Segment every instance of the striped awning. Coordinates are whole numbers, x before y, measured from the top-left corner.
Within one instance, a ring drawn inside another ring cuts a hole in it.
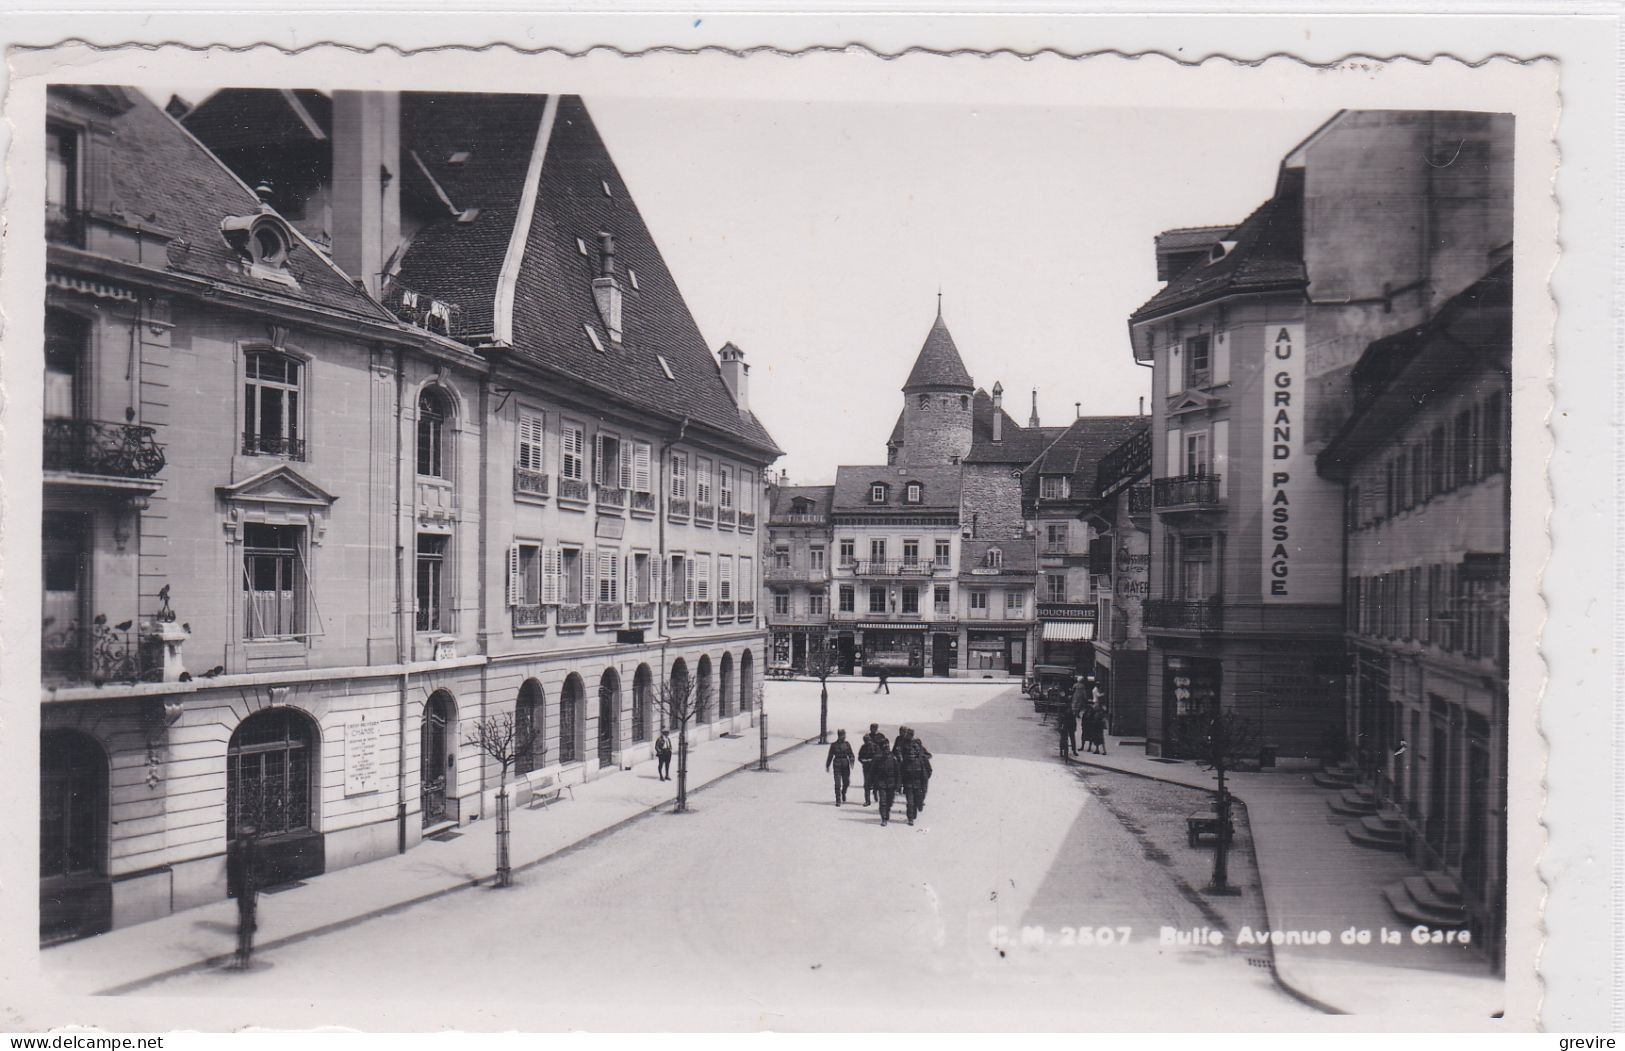
[[[1095,623],[1091,621],[1045,621],[1042,626],[1042,640],[1047,641],[1078,641],[1083,640],[1092,641],[1095,637]]]

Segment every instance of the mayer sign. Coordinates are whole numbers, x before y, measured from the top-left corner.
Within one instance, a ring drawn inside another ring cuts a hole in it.
[[[1294,564],[1305,556],[1302,529],[1294,523],[1294,502],[1300,502],[1312,478],[1313,466],[1303,454],[1304,411],[1306,403],[1303,324],[1273,325],[1266,332],[1262,467],[1265,533],[1261,593],[1265,602],[1293,602]]]

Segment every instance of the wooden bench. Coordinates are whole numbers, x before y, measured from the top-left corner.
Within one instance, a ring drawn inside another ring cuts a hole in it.
[[[566,792],[573,802],[573,787],[567,784],[563,784],[550,774],[529,785],[530,795],[526,803],[527,808],[533,809],[538,806],[546,806],[559,800]]]
[[[1217,839],[1220,831],[1220,822],[1218,816],[1210,810],[1193,813],[1187,817],[1187,829],[1188,845],[1193,848],[1199,846],[1199,836],[1210,835]],[[1229,837],[1234,838],[1234,825],[1232,820],[1228,825]]]

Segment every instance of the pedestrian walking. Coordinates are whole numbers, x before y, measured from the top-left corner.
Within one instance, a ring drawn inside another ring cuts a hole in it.
[[[925,759],[912,737],[912,731],[905,727],[900,727],[897,742],[893,750],[897,759],[901,785],[905,800],[905,813],[909,824],[913,825],[918,812],[924,774]]]
[[[844,803],[850,783],[850,772],[855,759],[852,748],[846,737],[846,730],[839,729],[836,741],[829,746],[826,761],[826,772],[833,771],[834,783],[835,805],[840,806]]]
[[[1107,755],[1104,739],[1105,735],[1107,718],[1106,711],[1103,705],[1097,703],[1092,708],[1092,717],[1090,737],[1090,743],[1098,754]]]
[[[923,811],[924,804],[933,772],[931,760],[933,756],[917,733],[911,731],[911,740],[921,759],[922,763],[923,775],[919,785],[917,809]]]
[[[869,732],[865,737],[864,741],[873,741],[876,745],[880,755],[890,754],[890,741],[884,733],[880,731],[877,723],[872,723]]]
[[[228,849],[227,866],[228,890],[236,899],[238,916],[237,941],[234,963],[239,970],[248,967],[253,949],[254,934],[257,928],[257,879],[255,871],[255,852],[256,829],[251,826],[242,826]]]
[[[1082,718],[1090,703],[1091,699],[1089,684],[1082,675],[1076,675],[1070,701],[1070,706],[1073,712],[1075,728],[1081,729]],[[1078,754],[1075,741],[1073,747],[1073,754]]]
[[[670,780],[670,767],[673,750],[671,741],[668,732],[663,728],[657,738],[654,748],[657,759],[657,769],[659,780],[665,781]]]
[[[871,805],[876,785],[876,765],[885,753],[883,748],[879,747],[870,735],[866,735],[857,754],[863,777],[864,807]]]
[[[876,788],[880,822],[883,827],[888,824],[897,789],[901,781],[900,760],[895,752],[889,752],[876,762]]]
[[[1057,714],[1057,727],[1060,757],[1065,761],[1071,756],[1079,755],[1077,744],[1078,718],[1070,702],[1062,704]]]
[[[880,666],[877,673],[878,677],[878,682],[876,687],[874,693],[878,694],[883,691],[889,695],[889,670],[884,666]]]

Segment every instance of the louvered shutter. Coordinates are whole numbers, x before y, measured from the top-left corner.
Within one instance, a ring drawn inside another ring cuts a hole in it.
[[[718,556],[718,601],[729,601],[733,598],[732,577],[732,560],[727,556]]]
[[[582,588],[582,602],[591,604],[597,601],[597,568],[598,550],[594,548],[583,551],[581,556],[583,565],[582,574],[583,583]]]
[[[539,414],[521,412],[519,418],[519,446],[518,465],[522,470],[543,471],[543,444],[545,433],[544,418]]]
[[[595,435],[592,474],[592,479],[595,484],[603,485],[607,484],[604,467],[604,454],[605,436],[602,432]]]
[[[703,602],[710,600],[711,556],[700,556],[696,561],[697,577],[696,592],[698,601]]]
[[[511,607],[519,605],[522,594],[522,586],[520,576],[520,552],[518,543],[512,543],[508,551],[507,576],[507,605]]]
[[[1228,464],[1228,421],[1218,421],[1213,424],[1211,458],[1214,472],[1218,477],[1217,489],[1219,498],[1227,498],[1229,477]]]
[[[633,488],[640,493],[646,493],[651,492],[651,447],[648,443],[640,442],[635,446]]]
[[[1180,463],[1181,465],[1183,435],[1181,428],[1169,428],[1167,432],[1166,457],[1167,477],[1175,478],[1181,476]]]
[[[618,477],[615,483],[617,487],[624,489],[632,489],[633,461],[633,450],[631,444],[623,441],[619,446],[619,452]]]
[[[1228,382],[1230,378],[1230,347],[1227,332],[1215,332],[1212,353],[1213,383],[1216,385]]]

